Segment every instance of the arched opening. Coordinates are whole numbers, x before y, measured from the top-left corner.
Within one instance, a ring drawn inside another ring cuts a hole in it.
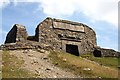
[[[101,56],[101,51],[99,50],[94,50],[93,55],[96,57],[101,57],[102,55]]]
[[[70,53],[74,55],[79,56],[78,46],[76,45],[66,44],[66,52]]]

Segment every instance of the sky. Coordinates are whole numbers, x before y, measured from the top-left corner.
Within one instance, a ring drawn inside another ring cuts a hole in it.
[[[71,21],[83,23],[87,25],[93,29],[96,33],[97,41],[97,45],[104,48],[108,48],[118,50],[118,1],[120,0],[0,0],[0,38],[0,44],[4,44],[5,39],[7,34],[13,26],[15,24],[21,24],[25,26],[29,35],[31,35],[31,36],[35,34],[35,29],[39,23],[43,21],[46,17],[50,17],[55,18],[69,20]]]

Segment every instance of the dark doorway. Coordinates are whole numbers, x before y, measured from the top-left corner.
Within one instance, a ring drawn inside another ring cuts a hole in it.
[[[101,56],[101,51],[99,50],[94,50],[93,55],[96,57],[101,57],[102,55]]]
[[[76,45],[66,44],[66,52],[73,54],[77,56],[79,56],[78,46]]]

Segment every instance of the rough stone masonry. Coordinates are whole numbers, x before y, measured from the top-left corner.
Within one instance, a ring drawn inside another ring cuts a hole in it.
[[[5,43],[2,47],[4,49],[29,49],[45,47],[45,48],[47,47],[55,49],[62,49],[62,50],[75,55],[78,56],[81,54],[88,53],[93,53],[96,57],[107,56],[118,56],[118,52],[115,51],[110,49],[105,49],[98,47],[97,48],[96,38],[96,34],[94,30],[88,26],[84,24],[76,22],[69,21],[65,20],[56,19],[54,18],[50,18],[48,17],[38,25],[35,32],[35,36],[28,36],[27,32],[24,26],[17,24],[14,25],[12,29],[11,29],[7,35]]]

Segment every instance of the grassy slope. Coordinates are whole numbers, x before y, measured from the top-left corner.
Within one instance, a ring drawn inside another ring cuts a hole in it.
[[[1,67],[2,63],[2,51],[0,49],[0,80],[2,77],[2,65]]]
[[[51,51],[51,52],[49,56],[55,65],[64,69],[66,69],[70,71],[71,71],[77,75],[79,75],[83,77],[89,77],[89,78],[93,77],[97,77],[112,78],[117,78],[118,76],[117,74],[118,72],[116,68],[117,67],[117,63],[115,58],[108,58],[110,59],[102,58],[104,59],[100,58],[90,57],[90,55],[83,55],[82,57],[88,58],[99,63],[103,65],[106,65],[111,67],[113,68],[106,68],[100,65],[98,65],[94,63],[88,61],[80,57],[75,56],[70,54],[65,53],[61,51],[59,52],[60,51],[55,52],[57,51]],[[9,54],[9,51],[4,51],[2,56],[3,58],[3,64],[4,66],[2,68],[2,77],[5,78],[12,78],[33,77],[33,74],[29,74],[29,72],[20,68],[21,66],[24,62],[23,60],[19,60],[18,58],[14,56]],[[92,70],[82,70],[86,68],[90,68]]]
[[[88,59],[92,61],[94,61],[102,65],[107,66],[114,68],[118,68],[118,59],[120,58],[110,57],[95,57],[91,54],[82,54],[81,57]]]
[[[24,78],[31,77],[34,75],[32,74],[27,71],[23,69],[21,69],[21,67],[24,62],[25,61],[21,60],[14,56],[9,54],[9,51],[3,51],[2,56],[3,65],[2,70],[2,77],[5,78]]]
[[[51,59],[53,63],[54,64],[59,67],[64,68],[62,69],[66,69],[70,71],[71,71],[77,75],[79,75],[83,77],[90,78],[98,77],[107,78],[116,78],[118,77],[118,73],[117,69],[113,68],[107,68],[103,66],[97,64],[93,62],[91,62],[82,58],[83,57],[79,57],[66,53],[59,51],[61,52],[57,51],[58,52],[54,51],[51,51],[50,55],[49,56]],[[88,68],[91,70],[85,70],[83,69],[87,69]]]

